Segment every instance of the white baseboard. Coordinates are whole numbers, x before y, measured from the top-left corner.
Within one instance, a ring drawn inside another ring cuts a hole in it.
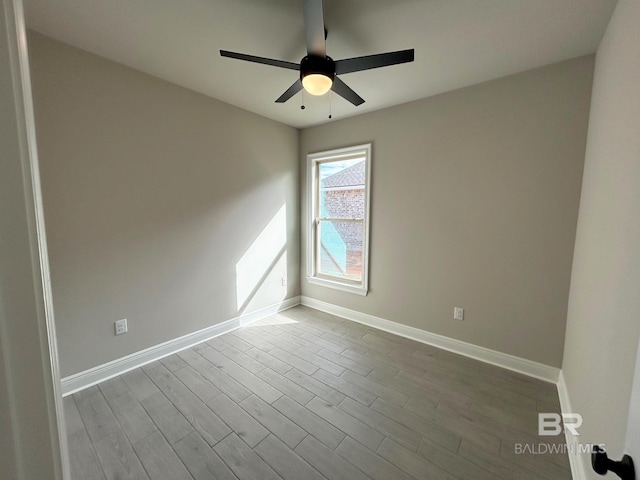
[[[565,428],[565,435],[567,446],[567,451],[573,480],[587,480],[585,464],[583,457],[579,452],[578,443],[578,438],[570,433]],[[562,413],[573,413],[573,412],[568,391],[562,371],[561,370],[557,384],[557,387]]]
[[[61,380],[62,390],[62,395],[66,396],[87,388],[96,384],[180,351],[202,342],[262,319],[281,311],[288,309],[300,304],[300,297],[296,296],[273,305],[234,318],[212,326],[163,343],[126,356],[96,367],[66,377]]]
[[[385,331],[504,368],[553,383],[558,383],[560,370],[549,366],[429,332],[371,315],[352,310],[305,296],[297,296],[253,312],[236,317],[215,325],[146,349],[93,368],[65,377],[61,381],[63,397],[69,395],[185,349],[197,344],[300,304]],[[560,394],[561,405],[564,397]]]
[[[420,329],[342,307],[308,297],[302,295],[301,304],[350,320],[417,341],[459,354],[552,383],[558,383],[560,369],[475,345],[448,337],[428,332]]]

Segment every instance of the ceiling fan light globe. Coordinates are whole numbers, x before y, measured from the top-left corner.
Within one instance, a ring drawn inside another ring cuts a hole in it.
[[[323,74],[316,73],[312,73],[303,77],[302,82],[304,88],[309,94],[319,96],[326,94],[331,88],[334,81],[329,77]]]

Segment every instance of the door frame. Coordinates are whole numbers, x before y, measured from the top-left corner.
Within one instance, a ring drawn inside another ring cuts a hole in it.
[[[71,480],[57,347],[44,217],[41,190],[26,32],[22,0],[0,0],[0,36],[0,61],[7,67],[7,76],[0,85],[0,95],[7,106],[13,99],[14,110],[5,109],[2,127],[8,132],[7,140],[0,143],[0,161],[11,187],[6,195],[11,201],[0,207],[2,225],[12,227],[6,229],[0,254],[1,263],[12,268],[0,280],[0,367],[7,387],[4,400],[8,406],[9,436],[13,450],[7,464],[13,468],[18,479],[31,478],[35,469],[47,470],[35,473],[56,480]],[[16,277],[30,279],[34,282],[15,282]],[[40,422],[34,427],[34,418]],[[38,456],[38,462],[33,462],[34,456]]]

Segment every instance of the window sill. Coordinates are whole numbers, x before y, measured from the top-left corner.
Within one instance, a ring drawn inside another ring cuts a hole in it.
[[[365,296],[368,294],[368,290],[364,287],[351,285],[342,283],[337,281],[333,281],[321,278],[307,276],[307,281],[312,284],[335,289],[363,296]]]

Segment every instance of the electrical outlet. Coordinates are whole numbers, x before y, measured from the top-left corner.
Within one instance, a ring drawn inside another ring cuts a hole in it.
[[[115,330],[115,335],[120,335],[126,333],[127,333],[128,329],[127,323],[127,319],[122,319],[114,322]]]
[[[287,286],[287,278],[288,277],[284,276],[282,278],[282,286]]]
[[[464,309],[459,307],[454,307],[454,313],[453,318],[456,320],[463,320],[464,318]]]

